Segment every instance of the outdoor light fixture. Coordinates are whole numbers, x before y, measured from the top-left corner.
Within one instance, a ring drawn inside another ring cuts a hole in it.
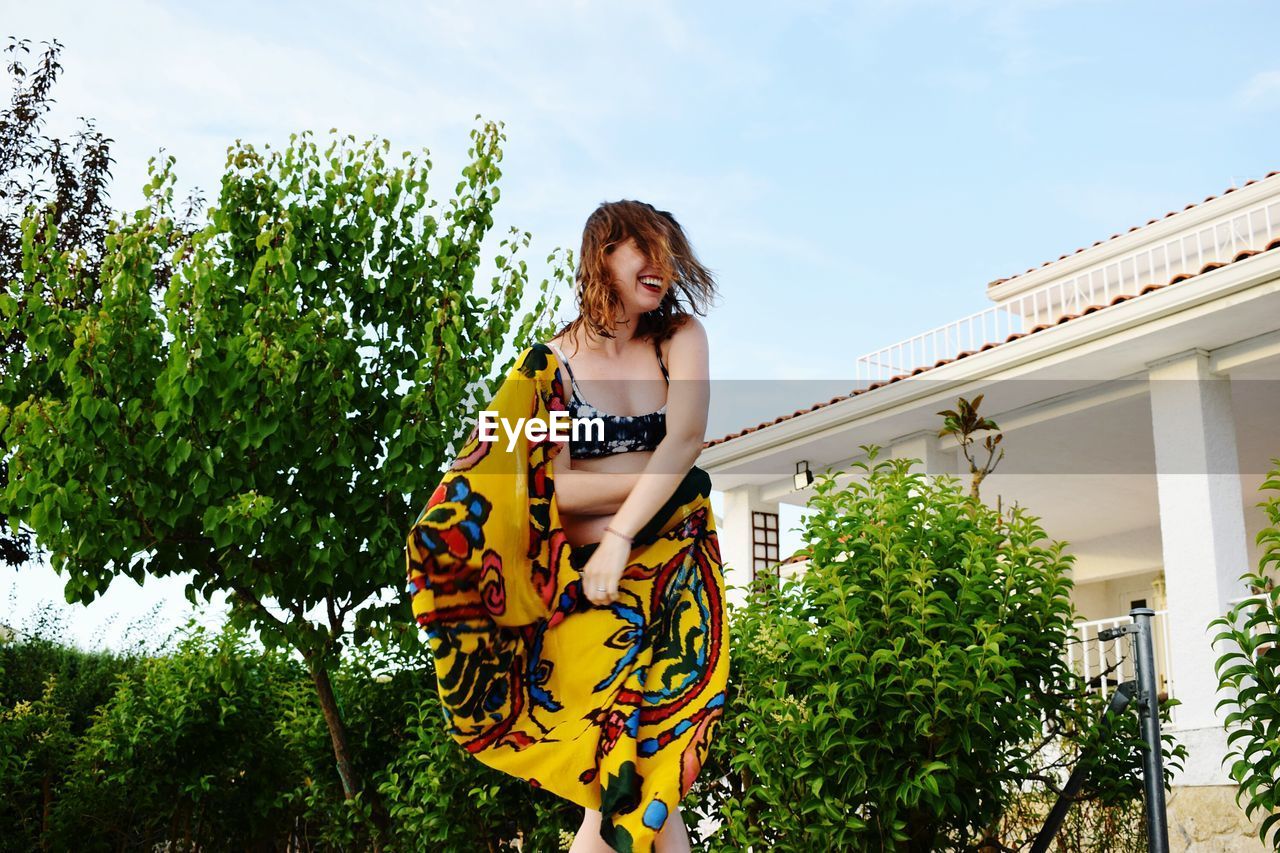
[[[807,461],[803,460],[796,463],[796,471],[794,475],[794,483],[795,489],[800,490],[805,488],[814,482],[814,477],[810,469]]]

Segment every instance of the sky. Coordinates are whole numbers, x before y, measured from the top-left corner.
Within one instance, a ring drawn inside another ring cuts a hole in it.
[[[636,197],[674,213],[717,278],[722,296],[706,318],[714,379],[845,380],[858,356],[986,308],[985,286],[1280,168],[1280,57],[1271,35],[1280,30],[1280,5],[1270,2],[1095,2],[1091,0],[892,0],[838,3],[511,2],[367,3],[35,3],[0,0],[0,35],[63,43],[51,132],[66,136],[85,115],[114,140],[112,202],[118,210],[139,205],[149,156],[174,155],[180,195],[194,188],[214,197],[228,146],[236,139],[279,147],[302,128],[389,139],[394,150],[429,150],[440,193],[448,193],[465,161],[470,131],[486,120],[502,121],[505,139],[495,236],[514,226],[534,234],[526,257],[536,278],[546,276],[545,256],[558,247],[576,250],[586,216],[602,201]],[[21,625],[45,607],[81,645],[119,648],[187,618],[181,583],[119,581],[93,606],[59,607],[61,583],[46,566],[0,574],[0,620]]]

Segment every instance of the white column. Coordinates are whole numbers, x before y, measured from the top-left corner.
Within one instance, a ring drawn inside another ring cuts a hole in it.
[[[1182,704],[1174,709],[1175,728],[1182,731],[1190,753],[1182,784],[1208,784],[1228,782],[1225,772],[1217,766],[1225,751],[1225,735],[1214,707],[1219,698],[1213,664],[1219,652],[1211,647],[1208,623],[1226,612],[1230,601],[1246,593],[1238,577],[1248,569],[1248,555],[1229,378],[1210,374],[1208,353],[1195,349],[1148,365],[1159,508],[1174,692]]]
[[[941,441],[936,430],[923,430],[896,438],[890,444],[889,457],[896,459],[921,459],[923,473],[928,475],[953,474],[957,473],[957,450],[953,448],[949,450],[942,449]]]
[[[778,513],[778,502],[761,500],[757,486],[744,485],[724,491],[723,524],[718,531],[721,555],[725,565],[725,581],[731,588],[727,596],[728,602],[740,607],[746,603],[746,589],[752,581],[753,539],[752,512]]]

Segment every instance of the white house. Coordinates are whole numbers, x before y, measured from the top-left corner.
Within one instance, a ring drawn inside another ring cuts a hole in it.
[[[719,534],[730,585],[745,585],[756,572],[803,571],[803,563],[778,563],[778,506],[806,503],[810,489],[797,490],[791,474],[802,461],[816,472],[854,462],[860,445],[876,444],[892,455],[919,458],[929,473],[963,473],[956,442],[936,438],[940,410],[983,392],[982,412],[1000,426],[1008,455],[983,486],[983,499],[1019,503],[1040,517],[1049,536],[1067,541],[1076,557],[1074,602],[1082,618],[1075,664],[1094,676],[1119,649],[1096,641],[1098,627],[1125,622],[1133,605],[1157,609],[1157,643],[1164,688],[1179,700],[1172,727],[1190,753],[1169,802],[1174,849],[1259,849],[1220,761],[1226,752],[1207,625],[1246,592],[1238,577],[1258,564],[1257,532],[1265,523],[1258,490],[1271,458],[1280,456],[1280,171],[987,286],[991,307],[850,362],[858,386],[848,394],[709,441],[699,461],[725,499]]]

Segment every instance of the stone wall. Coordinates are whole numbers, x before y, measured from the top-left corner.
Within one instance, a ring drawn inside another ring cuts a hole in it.
[[[1264,815],[1257,815],[1260,820],[1252,821],[1247,818],[1242,807],[1235,804],[1235,786],[1175,786],[1167,796],[1168,831],[1171,853],[1194,851],[1206,853],[1261,853],[1270,849],[1262,844],[1256,832]]]

